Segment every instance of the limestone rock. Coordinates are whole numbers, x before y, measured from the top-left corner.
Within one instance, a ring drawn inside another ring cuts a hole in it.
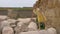
[[[14,34],[14,32],[12,28],[8,26],[4,27],[2,30],[2,34]]]

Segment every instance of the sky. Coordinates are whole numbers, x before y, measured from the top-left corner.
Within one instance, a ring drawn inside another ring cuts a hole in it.
[[[37,0],[0,0],[0,7],[32,7],[33,5],[36,1]]]

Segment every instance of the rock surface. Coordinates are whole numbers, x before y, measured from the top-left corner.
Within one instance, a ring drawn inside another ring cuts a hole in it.
[[[35,31],[23,32],[19,33],[22,34],[57,34],[56,30],[54,28],[50,28],[46,30]]]
[[[4,27],[2,30],[2,34],[14,34],[14,32],[12,28],[8,26]]]

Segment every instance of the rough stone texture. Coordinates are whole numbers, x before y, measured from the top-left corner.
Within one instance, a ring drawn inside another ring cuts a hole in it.
[[[36,31],[37,30],[37,26],[35,22],[30,22],[30,24],[28,26],[29,30],[27,31]]]
[[[17,34],[21,32],[27,32],[28,30],[27,26],[29,26],[25,23],[21,22],[20,21],[14,29],[15,30],[15,34]]]
[[[9,22],[5,20],[6,21],[2,21],[1,24],[1,28],[5,27],[6,26],[10,26],[10,22]]]
[[[58,34],[60,34],[60,0],[39,0],[35,3],[37,4],[34,4],[34,9],[39,8],[40,8],[40,11],[44,13],[44,14],[47,18],[47,21],[46,26],[48,27],[52,26],[52,27],[56,28]]]
[[[8,19],[8,16],[4,15],[0,15],[0,20],[3,20]]]
[[[47,33],[52,34],[57,34],[56,29],[51,27],[52,28],[48,28],[47,31]]]
[[[18,33],[21,34],[57,34],[55,29],[54,28],[50,28],[46,30],[34,31],[24,32]]]
[[[14,34],[14,32],[12,28],[8,26],[4,27],[2,30],[2,34]]]
[[[31,18],[19,18],[16,20],[24,23],[29,23],[31,20]]]
[[[31,31],[27,32],[22,32],[18,34],[39,34],[39,31]]]

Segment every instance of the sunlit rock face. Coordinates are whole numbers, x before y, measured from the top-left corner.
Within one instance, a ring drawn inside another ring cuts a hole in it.
[[[57,34],[56,31],[56,29],[54,28],[49,28],[46,30],[34,31],[22,32],[18,34]]]
[[[34,9],[39,8],[41,12],[43,12],[47,19],[46,26],[49,27],[55,27],[57,31],[58,34],[60,33],[60,0],[38,0],[34,5],[33,9],[34,7]]]
[[[34,22],[30,22],[29,26],[28,24],[29,31],[34,31],[39,30],[37,28],[37,24]]]
[[[1,22],[1,26],[2,28],[6,26],[10,26],[13,27],[12,24],[14,25],[16,21],[17,20],[12,19],[8,19],[6,20],[5,20]]]
[[[51,27],[52,28],[48,28],[47,31],[49,34],[57,34],[57,33],[56,29]]]
[[[2,34],[14,34],[14,32],[12,28],[8,26],[5,26],[2,30]]]
[[[2,34],[36,34],[36,33],[39,34],[44,34],[42,33],[47,34],[56,34],[56,29],[52,28],[49,28],[45,30],[40,30],[40,32],[37,28],[37,24],[33,21],[27,22],[29,23],[25,22],[25,23],[20,21],[15,24],[16,25],[13,29],[11,25],[12,25],[17,21],[13,19],[8,19],[6,20],[5,20],[1,22],[1,26]],[[34,20],[36,19],[34,18],[33,18]],[[26,18],[29,19],[31,18]],[[9,33],[7,33],[7,32],[8,32]]]
[[[28,30],[27,26],[29,25],[27,23],[19,22],[18,22],[16,27],[14,28],[15,34],[18,34],[22,32],[27,32]]]
[[[9,17],[5,15],[0,15],[0,21],[2,21],[8,19]]]
[[[24,23],[27,23],[31,21],[31,18],[19,18],[16,20]]]
[[[20,22],[18,22],[16,27],[14,28],[15,32],[15,34],[18,34],[22,32],[34,31],[37,31],[37,26],[35,22],[26,23]]]
[[[2,29],[3,28],[7,26],[14,27],[17,26],[15,24],[16,20],[12,19],[6,19],[8,20],[1,21],[0,24],[1,24],[0,27],[0,33]]]

